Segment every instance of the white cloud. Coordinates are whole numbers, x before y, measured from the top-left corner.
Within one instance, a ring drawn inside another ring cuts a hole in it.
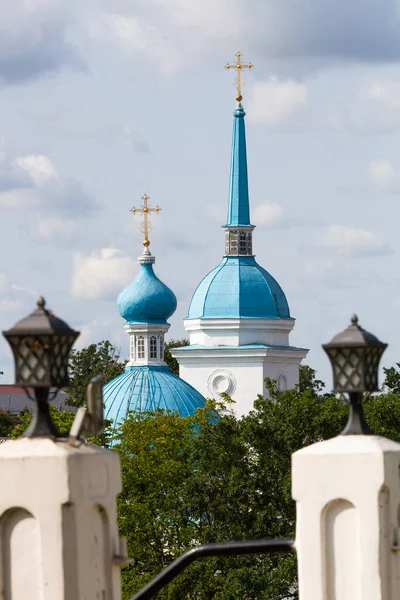
[[[400,130],[400,85],[397,81],[390,79],[375,79],[359,83],[353,97],[346,101],[348,107],[331,109],[327,119],[327,124],[331,129],[341,131],[352,131],[365,133],[392,133]]]
[[[330,261],[322,259],[311,259],[306,262],[304,267],[306,276],[312,279],[324,279],[332,273],[333,267],[333,263]]]
[[[27,288],[11,282],[5,273],[0,273],[0,313],[3,312],[17,310],[21,309],[24,305],[23,299],[25,299],[25,293],[31,294],[30,293]],[[37,298],[39,294],[35,293],[35,297]],[[21,292],[23,293],[21,299]]]
[[[77,232],[78,228],[78,224],[73,220],[68,220],[56,217],[52,218],[45,218],[38,221],[37,228],[35,225],[35,230],[41,238],[49,240],[55,237],[64,239],[65,240],[71,240]]]
[[[315,241],[316,245],[346,256],[366,256],[388,254],[392,252],[390,246],[376,234],[367,230],[348,227],[347,226],[331,225],[323,230],[316,236]]]
[[[307,106],[308,95],[307,85],[293,81],[281,81],[276,78],[270,78],[269,80],[256,83],[250,90],[248,102],[250,120],[257,123],[272,125],[278,125],[292,120],[304,111]]]
[[[388,161],[372,161],[369,165],[369,172],[370,180],[375,187],[379,190],[394,193],[400,193],[400,172],[395,171],[393,165]]]
[[[71,285],[71,293],[74,298],[105,300],[114,299],[125,285],[132,279],[135,267],[135,263],[134,259],[128,256],[122,256],[118,249],[110,248],[103,248],[87,256],[80,253],[75,253],[73,261],[73,271]]]
[[[79,327],[80,334],[76,341],[74,345],[74,349],[79,350],[84,348],[92,343],[97,343],[98,339],[97,334],[97,329],[91,325],[84,324]]]
[[[204,0],[200,2],[189,2],[185,0],[149,0],[145,3],[128,4],[122,0],[104,0],[103,5],[106,9],[93,15],[88,23],[89,34],[96,39],[111,41],[126,54],[136,61],[139,53],[150,61],[161,74],[174,74],[211,52],[223,53],[227,51],[226,59],[232,58],[232,50],[244,32],[253,29],[252,11],[248,11],[245,0],[237,0],[233,2],[226,0]]]
[[[400,82],[390,79],[383,79],[381,80],[376,80],[361,88],[360,95],[361,100],[366,100],[375,103],[380,107],[400,112]]]
[[[266,226],[266,227],[275,225],[283,220],[283,210],[280,205],[275,203],[269,204],[262,204],[255,206],[252,210],[252,214],[251,218],[255,225],[261,227]]]
[[[220,224],[220,225],[226,223],[227,211],[226,207],[220,203],[218,204],[209,204],[205,205],[205,212],[208,218],[213,221]]]
[[[30,210],[35,209],[46,209],[46,215],[57,216],[61,215],[67,219],[84,217],[100,207],[85,191],[77,181],[63,177],[59,177],[50,159],[42,154],[30,154],[11,158],[3,149],[0,164],[0,205],[6,208]],[[42,228],[44,238],[48,233],[49,227],[46,228],[46,221]],[[68,224],[67,229],[72,229]],[[36,214],[41,212],[36,210]]]
[[[36,289],[31,287],[28,285],[11,284],[11,288],[15,291],[22,292],[31,296],[32,296],[36,301],[40,294],[39,293]]]
[[[44,155],[29,155],[18,157],[14,160],[14,163],[28,173],[34,182],[39,185],[53,178],[57,177],[56,171],[50,159]]]
[[[268,60],[296,64],[307,62],[313,68],[346,60],[378,62],[391,61],[400,56],[400,44],[394,23],[398,20],[397,0],[372,0],[362,11],[357,3],[340,0],[334,3],[330,0],[305,0],[295,3],[288,3],[281,0],[204,0],[197,2],[186,0],[148,0],[144,2],[128,2],[124,0],[103,0],[99,3],[104,13],[91,16],[91,34],[104,41],[111,39],[124,51],[130,53],[136,62],[140,53],[153,62],[157,70],[172,72],[200,60],[209,62],[209,56],[225,55],[228,60],[234,47],[246,47],[248,58],[256,61],[261,56]]]
[[[154,20],[145,21],[133,15],[131,16],[115,13],[108,14],[104,12],[97,20],[92,23],[91,31],[96,36],[108,36],[111,40],[115,41],[122,51],[129,55],[136,56],[137,53],[142,53],[157,66],[158,70],[166,74],[172,74],[178,72],[185,61],[185,57],[179,53],[173,42],[166,37],[154,24]]]
[[[42,199],[35,189],[27,188],[17,188],[1,191],[0,192],[0,205],[6,208],[21,209],[30,209],[42,205]]]
[[[69,27],[75,23],[79,5],[72,0],[68,2],[63,0],[4,0],[0,4],[0,83],[8,84],[23,81],[67,65],[80,68],[82,64],[75,49],[67,40]]]
[[[20,299],[4,298],[0,298],[0,312],[12,311],[18,309],[16,310],[21,309],[24,305]]]
[[[0,293],[5,291],[7,287],[7,278],[5,274],[4,273],[0,273]]]

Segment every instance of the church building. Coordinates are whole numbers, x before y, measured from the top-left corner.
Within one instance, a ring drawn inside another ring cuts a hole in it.
[[[131,411],[145,412],[160,409],[177,412],[182,416],[192,416],[198,408],[205,406],[205,398],[188,383],[171,372],[164,361],[164,337],[170,326],[167,320],[175,312],[177,305],[175,294],[156,275],[153,268],[155,258],[149,250],[150,242],[148,236],[150,225],[148,218],[149,212],[161,210],[158,206],[152,208],[148,203],[149,197],[145,194],[142,198],[143,204],[140,209],[133,208],[130,212],[138,212],[145,218],[141,228],[144,234],[143,250],[138,259],[140,267],[138,277],[122,291],[117,300],[117,305],[120,315],[126,322],[125,329],[129,336],[129,360],[123,373],[107,383],[103,389],[103,398],[105,406],[105,418],[112,421],[114,432]]]
[[[130,358],[123,374],[104,385],[105,418],[113,420],[114,430],[130,411],[153,411],[159,408],[178,412],[182,416],[193,415],[197,408],[205,406],[205,397],[219,399],[225,392],[236,402],[229,407],[240,417],[250,411],[257,396],[265,394],[265,377],[275,379],[280,390],[292,388],[299,382],[299,365],[309,350],[290,346],[289,335],[295,324],[284,292],[272,275],[257,263],[253,251],[253,232],[255,227],[250,220],[245,128],[245,112],[242,105],[241,74],[243,69],[253,67],[243,63],[241,54],[237,52],[235,65],[226,65],[236,71],[237,103],[234,116],[227,220],[223,226],[225,238],[225,252],[221,262],[202,279],[193,295],[184,324],[190,338],[190,345],[174,349],[170,352],[179,362],[180,378],[171,373],[164,361],[164,337],[170,326],[167,320],[176,311],[177,302],[174,293],[158,279],[153,269],[155,258],[150,254],[148,234],[151,228],[148,218],[151,212],[159,213],[160,207],[150,207],[146,193],[141,208],[131,210],[143,217],[144,249],[138,260],[140,267],[138,277],[119,294],[117,305],[120,314],[126,322],[125,328],[130,338]]]
[[[221,262],[202,279],[193,295],[184,325],[190,339],[190,346],[173,349],[171,353],[179,362],[180,376],[194,387],[205,397],[219,398],[222,393],[228,393],[236,402],[231,408],[238,416],[250,412],[258,394],[265,394],[264,378],[269,377],[275,379],[280,390],[292,388],[299,382],[299,365],[309,350],[290,346],[289,335],[295,324],[284,292],[272,275],[257,263],[253,251],[253,232],[255,227],[250,220],[245,128],[245,113],[241,101],[241,73],[244,68],[252,68],[251,64],[245,65],[238,51],[235,64],[226,66],[236,71],[237,104],[234,114],[227,221],[223,226],[225,237],[225,252]]]

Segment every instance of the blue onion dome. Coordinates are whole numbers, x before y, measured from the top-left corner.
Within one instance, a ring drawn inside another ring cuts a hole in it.
[[[264,318],[268,319],[285,318],[290,318],[289,306],[283,291],[275,279],[255,261],[254,256],[225,256],[220,264],[204,277],[193,294],[187,319],[204,318]]]
[[[189,384],[169,371],[168,366],[132,366],[125,368],[125,372],[107,383],[103,388],[103,399],[105,406],[105,418],[112,421],[114,430],[128,415],[129,411],[153,411],[161,409],[179,413],[180,416],[185,417],[193,415],[197,409],[205,406],[205,398]]]
[[[141,257],[139,257],[140,269],[137,278],[120,293],[117,300],[117,305],[119,312],[124,319],[129,323],[135,322],[140,323],[164,323],[175,312],[177,305],[177,300],[175,295],[156,275],[153,270],[154,258],[146,247]]]

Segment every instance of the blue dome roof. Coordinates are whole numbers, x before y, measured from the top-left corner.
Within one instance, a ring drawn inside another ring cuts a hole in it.
[[[177,411],[181,417],[192,416],[197,408],[205,407],[205,400],[201,394],[186,382],[170,372],[167,366],[134,366],[125,368],[125,372],[107,383],[103,388],[103,399],[105,406],[105,418],[112,420],[114,429],[127,416],[129,411],[154,411],[158,409]]]
[[[203,278],[193,295],[189,309],[188,319],[202,318],[290,318],[289,306],[283,291],[277,282],[267,271],[257,264],[253,256],[226,256],[219,265]]]
[[[151,263],[140,264],[140,270],[137,278],[122,291],[118,297],[117,302],[117,306],[121,315],[127,322],[152,323],[161,323],[166,321],[176,310],[177,302],[175,295],[165,284],[161,282],[155,274]]]

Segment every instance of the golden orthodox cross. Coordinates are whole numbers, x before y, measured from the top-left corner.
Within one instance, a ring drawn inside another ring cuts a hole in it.
[[[140,226],[140,228],[144,236],[143,246],[147,247],[151,244],[148,238],[148,234],[152,231],[152,226],[148,219],[149,214],[153,212],[158,213],[161,209],[158,205],[154,208],[148,204],[149,197],[146,193],[142,197],[143,203],[141,207],[137,208],[133,207],[130,211],[134,214],[138,213],[142,215],[144,219]]]
[[[234,85],[237,91],[236,101],[241,102],[242,98],[242,94],[241,93],[244,86],[244,82],[242,79],[242,72],[245,68],[251,70],[254,66],[252,63],[244,64],[242,60],[243,55],[238,51],[235,56],[236,56],[236,63],[231,65],[228,62],[225,66],[226,70],[235,69],[236,73],[236,78],[234,82]]]

